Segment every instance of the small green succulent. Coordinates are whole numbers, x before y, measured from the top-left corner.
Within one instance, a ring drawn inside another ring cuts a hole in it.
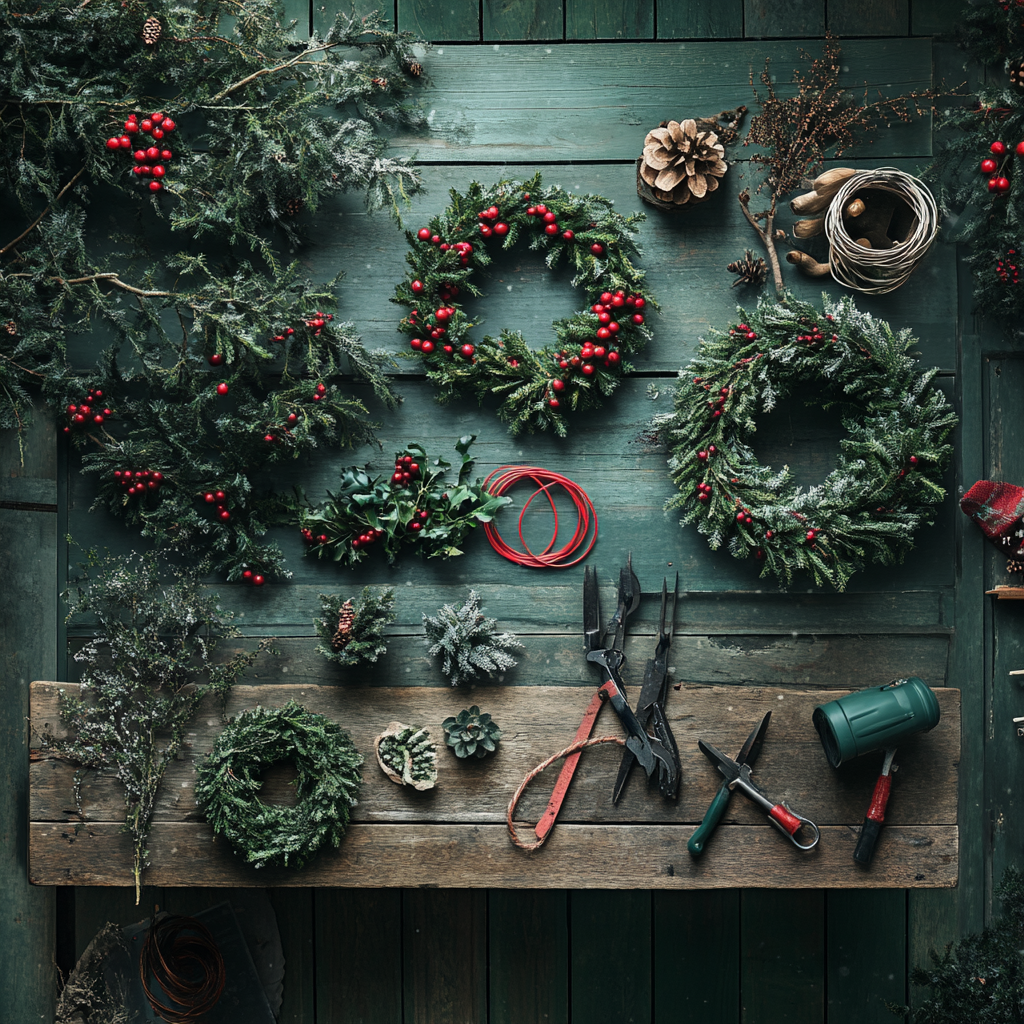
[[[473,756],[483,758],[494,751],[502,736],[502,732],[492,720],[490,714],[481,714],[478,706],[474,705],[468,709],[464,709],[455,717],[449,717],[441,723],[446,735],[446,742],[458,758],[467,758]]]

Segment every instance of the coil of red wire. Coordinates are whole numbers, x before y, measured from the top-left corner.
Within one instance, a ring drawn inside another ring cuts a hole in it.
[[[523,505],[518,517],[518,536],[522,549],[515,549],[501,537],[493,521],[484,524],[485,533],[494,550],[500,555],[518,565],[537,568],[566,568],[577,564],[587,556],[596,542],[598,526],[596,512],[590,499],[580,486],[561,474],[540,468],[528,466],[503,466],[492,472],[484,481],[484,489],[495,495],[504,495],[523,480],[534,484],[535,488]],[[547,499],[554,518],[554,529],[550,540],[541,552],[534,552],[525,540],[523,532],[524,519],[531,504],[541,494]],[[571,538],[558,548],[559,516],[552,488],[561,488],[572,501],[576,514],[576,524]]]

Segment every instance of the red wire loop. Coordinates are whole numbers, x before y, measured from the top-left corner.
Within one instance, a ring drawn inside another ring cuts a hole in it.
[[[483,488],[493,495],[501,496],[524,479],[533,482],[537,487],[523,505],[518,518],[518,536],[523,550],[513,549],[500,535],[493,521],[484,524],[484,531],[494,550],[500,555],[518,565],[539,568],[566,568],[577,564],[589,554],[597,539],[597,517],[593,504],[581,487],[561,474],[535,467],[525,466],[504,466],[495,470],[484,480]],[[523,535],[524,517],[533,500],[541,493],[546,497],[554,517],[554,529],[551,539],[540,553],[531,550]],[[576,527],[569,541],[555,551],[559,530],[558,511],[550,488],[560,487],[570,496],[577,514]]]

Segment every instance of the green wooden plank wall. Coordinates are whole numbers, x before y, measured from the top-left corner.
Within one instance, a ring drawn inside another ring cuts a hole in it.
[[[292,891],[273,894],[288,959],[283,1022],[326,1022],[602,1021],[886,1021],[883,999],[906,999],[906,969],[986,913],[983,807],[999,815],[989,878],[1020,849],[1009,797],[998,781],[1021,754],[1009,730],[983,746],[983,716],[992,712],[997,731],[1013,709],[1014,691],[1005,681],[1016,651],[1013,607],[993,612],[994,655],[983,665],[976,650],[984,625],[981,586],[999,575],[994,558],[981,579],[981,544],[949,502],[908,566],[864,573],[848,595],[782,594],[672,522],[660,509],[668,494],[661,452],[636,443],[648,418],[666,407],[666,390],[708,323],[724,324],[737,300],[723,267],[753,241],[735,203],[723,197],[679,221],[650,210],[642,235],[646,268],[664,308],[642,370],[602,415],[581,419],[566,443],[546,437],[509,441],[490,415],[463,404],[439,410],[414,372],[403,385],[407,401],[381,431],[385,451],[425,431],[441,446],[468,430],[479,431],[480,467],[529,460],[567,471],[602,499],[599,567],[608,575],[630,549],[648,591],[670,564],[684,573],[686,674],[700,680],[857,686],[911,670],[965,690],[961,886],[959,893],[726,891],[697,893],[601,892]],[[418,152],[429,188],[408,216],[412,225],[446,205],[445,188],[541,169],[547,181],[611,196],[622,210],[636,209],[632,164],[647,129],[665,117],[708,113],[749,100],[748,76],[769,54],[780,78],[826,29],[846,36],[851,79],[902,90],[927,85],[936,53],[927,37],[952,24],[956,6],[900,0],[721,0],[395,0],[395,24],[437,44],[424,58],[433,84],[423,95],[433,131],[394,141],[397,151]],[[959,314],[970,305],[951,247],[941,247],[897,298],[862,300],[862,307],[912,326],[964,417],[952,490],[987,471],[1022,477],[1012,455],[1022,448],[999,414],[1020,390],[1020,360],[983,364],[980,334],[963,331]],[[392,669],[407,686],[422,663],[414,637],[421,614],[477,585],[490,614],[539,643],[552,669],[531,668],[524,682],[579,682],[575,583],[548,579],[538,600],[536,577],[500,564],[478,545],[455,565],[396,576],[404,585]],[[321,216],[326,230],[305,255],[318,276],[346,269],[339,307],[371,344],[397,349],[390,282],[400,275],[405,244],[399,231],[347,198]],[[53,893],[25,887],[19,843],[5,843],[0,881],[17,896],[0,927],[0,966],[24,984],[24,1005],[43,1012],[52,997]],[[324,677],[308,640],[316,593],[342,581],[299,559],[294,537],[281,537],[296,579],[264,600],[219,587],[254,635],[277,634],[292,681]],[[491,283],[486,309],[489,326],[511,324],[542,338],[552,318],[572,308],[565,283],[526,262]],[[159,907],[186,912],[224,897],[223,891],[146,889],[138,909],[126,890],[78,890],[62,925],[73,928],[77,952],[108,917],[128,923]],[[790,461],[808,481],[820,477],[839,436],[838,424],[797,411],[763,431],[764,457]],[[7,622],[5,684],[50,674],[58,635],[55,609],[25,608]],[[5,513],[8,533],[8,574],[43,570],[14,564],[29,549],[66,564],[53,513]],[[930,155],[930,125],[920,123],[881,134],[854,162],[919,168]],[[131,542],[109,523],[87,514],[90,488],[69,464],[63,482],[72,535],[124,550]],[[22,705],[7,701],[0,729],[0,758],[23,759]],[[333,484],[336,458],[294,469],[312,495]],[[29,452],[27,476],[53,482],[56,470],[43,418],[46,445]],[[288,7],[299,24],[322,28],[334,18],[333,2]],[[812,299],[822,286],[788,275],[795,292]],[[634,632],[651,636],[654,614],[646,601]],[[24,798],[16,790],[0,821],[16,821]],[[743,164],[734,169],[727,196],[751,179]],[[981,793],[983,766],[994,781]]]

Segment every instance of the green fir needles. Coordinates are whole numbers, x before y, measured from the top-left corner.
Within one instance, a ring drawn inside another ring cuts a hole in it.
[[[353,597],[343,600],[337,595],[319,594],[322,615],[312,620],[320,641],[316,651],[330,661],[345,667],[375,663],[387,650],[385,631],[395,618],[393,588],[385,587],[375,591],[365,586],[357,603]]]
[[[138,903],[141,876],[147,860],[146,842],[162,777],[181,749],[187,727],[207,694],[224,700],[232,686],[268,643],[224,661],[213,660],[219,639],[236,636],[229,614],[221,612],[216,599],[199,585],[205,566],[177,571],[171,581],[163,580],[156,554],[100,558],[91,553],[80,580],[64,594],[72,617],[88,615],[96,620],[97,632],[74,656],[82,669],[80,695],[61,692],[60,715],[71,736],[43,735],[51,751],[77,765],[75,797],[81,814],[81,783],[85,770],[112,770],[124,787],[125,825],[133,845],[133,872]]]
[[[523,649],[513,632],[499,633],[495,630],[496,620],[481,615],[478,594],[471,589],[467,599],[462,605],[444,604],[435,616],[422,615],[429,655],[441,658],[441,672],[450,678],[453,687],[479,676],[505,672],[515,667],[517,660],[508,652]]]
[[[238,855],[256,868],[269,866],[302,868],[322,846],[338,848],[345,831],[362,782],[360,770],[363,760],[346,732],[325,716],[307,711],[294,700],[277,709],[258,707],[241,712],[217,738],[208,759],[197,768],[196,799],[217,835],[224,835]],[[260,799],[264,770],[282,761],[293,761],[296,771],[297,804],[293,806],[267,803]]]

